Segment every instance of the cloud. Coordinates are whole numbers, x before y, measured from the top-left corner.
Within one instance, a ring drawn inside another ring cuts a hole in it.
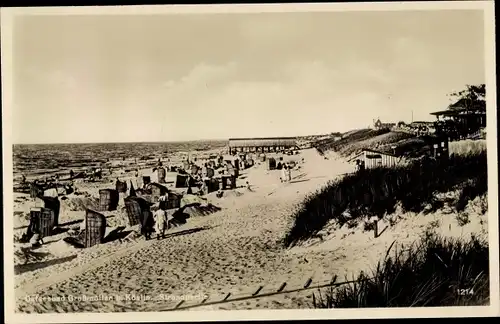
[[[203,64],[195,67],[188,73],[177,81],[169,80],[164,83],[156,102],[156,106],[167,107],[162,114],[164,120],[188,119],[191,125],[197,125],[201,128],[205,125],[219,125],[225,121],[231,122],[225,129],[236,136],[250,136],[260,132],[264,135],[292,135],[297,132],[312,133],[337,129],[348,129],[361,121],[367,125],[371,120],[371,116],[366,116],[366,109],[382,109],[381,96],[370,84],[388,82],[389,77],[381,74],[379,69],[366,63],[360,66],[350,65],[335,69],[320,61],[302,62],[298,61],[284,65],[280,72],[281,80],[258,80],[246,81],[244,75],[247,71],[236,63],[218,66]],[[187,133],[174,126],[169,126],[178,132]],[[220,133],[220,129],[209,131],[214,135]]]

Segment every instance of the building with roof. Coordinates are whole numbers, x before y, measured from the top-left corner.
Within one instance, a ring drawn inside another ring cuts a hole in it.
[[[229,153],[232,154],[238,152],[276,152],[288,149],[297,149],[297,139],[294,137],[277,137],[275,138],[237,138],[229,139]]]
[[[380,167],[386,167],[388,168],[403,165],[413,160],[427,156],[428,158],[439,159],[447,159],[449,156],[449,145],[447,137],[440,137],[431,135],[412,139],[396,144],[386,145],[381,147],[376,150],[368,148],[364,148],[360,153],[351,158],[348,162],[352,163],[358,160],[363,162],[366,169],[370,169]]]
[[[437,117],[437,132],[450,134],[450,137],[458,139],[469,136],[478,132],[486,127],[486,106],[484,101],[474,101],[467,99],[461,99],[447,107],[448,109],[431,113],[431,114]]]
[[[363,162],[366,169],[370,169],[380,167],[394,167],[398,165],[404,161],[404,157],[401,155],[392,154],[392,153],[369,149],[363,149],[360,153],[349,160],[350,163],[354,161],[359,160]]]

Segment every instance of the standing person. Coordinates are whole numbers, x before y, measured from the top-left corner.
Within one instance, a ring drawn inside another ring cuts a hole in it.
[[[356,161],[356,171],[359,172],[360,170],[360,161],[358,158]]]
[[[292,175],[291,177],[292,169],[292,168],[289,164],[287,167],[287,181],[290,182],[291,182],[291,181]]]
[[[168,192],[165,193],[165,194],[159,197],[159,208],[165,210],[167,209],[168,197]]]
[[[22,184],[26,183],[26,177],[23,173],[22,176],[21,183],[24,183]]]
[[[135,169],[135,182],[134,180],[136,188],[139,189],[141,188],[139,178],[139,173],[138,169]]]
[[[282,171],[281,182],[286,182],[287,176],[287,165],[286,162],[283,166],[283,167],[281,171]]]
[[[143,236],[144,235],[146,240],[152,239],[151,238],[151,233],[153,230],[153,223],[154,221],[153,216],[151,212],[145,212],[143,215],[143,220],[141,229],[142,231]]]
[[[165,237],[165,226],[168,222],[166,218],[166,213],[162,205],[160,204],[159,209],[154,212],[154,216],[156,233],[157,240],[159,240],[161,235],[161,239]]]
[[[59,176],[57,173],[54,178],[55,178],[54,181],[54,187],[56,192],[56,196],[60,195],[59,194],[58,192],[59,180]]]

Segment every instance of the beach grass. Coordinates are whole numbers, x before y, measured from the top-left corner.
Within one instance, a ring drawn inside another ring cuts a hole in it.
[[[338,180],[329,183],[321,189],[307,197],[299,207],[293,218],[294,222],[290,230],[284,238],[283,242],[286,247],[290,247],[315,235],[331,220],[335,220],[340,226],[353,219],[376,216],[380,218],[395,211],[398,204],[402,207],[404,212],[421,212],[429,206],[433,207],[426,210],[436,210],[442,205],[442,201],[437,200],[436,194],[457,190],[461,191],[455,207],[459,210],[464,208],[468,201],[487,192],[487,156],[485,150],[474,154],[460,155],[451,155],[446,163],[433,160],[423,160],[393,168],[382,168],[368,169],[361,173],[355,173],[349,174]]]
[[[356,142],[350,145],[344,146],[340,149],[340,153],[344,156],[348,156],[352,154],[359,153],[362,149],[366,148],[370,148],[374,149],[397,143],[404,140],[410,139],[415,137],[415,135],[403,132],[391,132],[393,131],[385,133]]]
[[[489,301],[489,261],[488,246],[486,240],[472,236],[469,240],[464,240],[445,238],[428,230],[420,241],[406,249],[399,247],[391,254],[388,250],[384,259],[378,262],[377,266],[370,274],[360,273],[352,283],[329,289],[325,292],[314,293],[313,304],[314,308],[347,308],[370,307],[399,307],[460,306],[487,305]]]
[[[338,140],[333,139],[335,138],[320,141],[314,144],[314,147],[320,152],[325,152],[331,150],[338,151],[354,143],[366,140],[380,135],[385,134],[391,131],[387,129],[376,130],[368,129],[361,129],[344,134],[342,138]]]
[[[461,140],[463,141],[450,142],[449,144],[449,148],[450,154],[462,155],[475,154],[479,153],[480,152],[486,151],[486,140]]]

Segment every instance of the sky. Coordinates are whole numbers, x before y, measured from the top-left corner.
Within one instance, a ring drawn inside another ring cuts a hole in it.
[[[445,109],[450,102],[449,93],[463,89],[466,84],[485,83],[483,11],[465,10],[429,11],[323,12],[145,15],[19,16],[14,20],[13,39],[13,143],[49,143],[173,141],[243,137],[294,136],[338,132],[367,127],[377,118],[389,122],[418,120],[435,120],[429,113]]]

